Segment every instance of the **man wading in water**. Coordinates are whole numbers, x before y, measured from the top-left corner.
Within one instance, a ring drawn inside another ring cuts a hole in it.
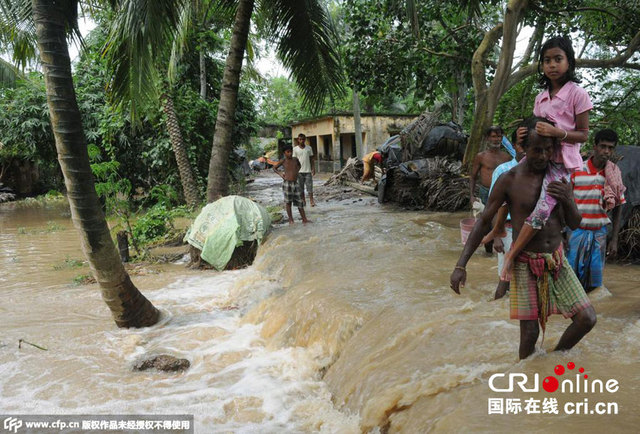
[[[524,359],[535,351],[535,344],[539,335],[538,321],[544,332],[548,314],[559,313],[573,320],[560,339],[555,350],[566,350],[572,348],[592,329],[596,322],[595,311],[579,281],[563,255],[561,230],[567,224],[572,230],[579,226],[581,218],[574,201],[571,185],[564,180],[550,183],[546,192],[558,201],[547,223],[525,247],[522,253],[516,258],[513,270],[513,280],[509,274],[506,279],[511,279],[510,318],[520,320],[520,337],[519,358]],[[537,135],[535,129],[536,123],[550,121],[540,117],[526,119],[525,124],[527,133],[522,144],[527,158],[515,167],[501,176],[494,186],[484,211],[472,231],[450,278],[451,287],[457,294],[466,281],[465,265],[491,227],[493,217],[504,202],[508,205],[512,221],[514,242],[516,240],[525,220],[534,208],[539,196],[546,169],[557,145],[554,138]]]

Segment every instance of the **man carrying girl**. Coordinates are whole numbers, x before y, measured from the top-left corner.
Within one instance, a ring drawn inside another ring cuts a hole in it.
[[[544,226],[557,203],[556,199],[547,193],[547,187],[551,182],[568,179],[572,172],[582,167],[582,160],[579,147],[588,139],[589,121],[589,112],[593,107],[587,92],[576,84],[577,80],[575,73],[575,55],[569,39],[562,37],[553,37],[544,43],[539,54],[538,71],[540,75],[540,85],[545,89],[535,98],[534,115],[547,118],[556,125],[540,122],[536,126],[536,131],[539,135],[556,139],[561,143],[560,149],[549,164],[535,209],[527,218],[518,238],[514,240],[510,251],[506,254],[501,279],[510,281],[514,260],[524,248]],[[504,233],[504,227],[496,227],[483,242]],[[523,129],[519,134],[527,134]]]

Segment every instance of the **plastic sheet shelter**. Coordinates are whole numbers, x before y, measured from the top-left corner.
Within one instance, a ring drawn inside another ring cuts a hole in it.
[[[239,196],[232,195],[220,199],[205,206],[189,229],[184,240],[201,251],[201,258],[218,270],[223,270],[229,261],[236,247],[241,246],[243,242],[256,241],[260,244],[271,226],[271,218],[265,208],[249,199]]]

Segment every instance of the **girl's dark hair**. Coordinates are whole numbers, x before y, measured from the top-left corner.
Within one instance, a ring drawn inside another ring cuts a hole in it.
[[[563,85],[569,81],[580,82],[575,73],[575,55],[571,41],[568,37],[562,36],[557,36],[549,39],[543,44],[539,52],[539,56],[537,69],[539,76],[539,84],[541,88],[549,89],[551,84],[550,79],[544,75],[542,68],[543,60],[545,51],[552,48],[559,48],[564,51],[568,59],[569,67],[564,78]]]

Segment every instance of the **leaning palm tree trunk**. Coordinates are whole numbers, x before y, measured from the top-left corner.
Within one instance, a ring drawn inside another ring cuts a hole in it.
[[[47,98],[59,161],[64,177],[73,221],[81,236],[83,250],[89,261],[93,273],[101,287],[102,297],[110,309],[118,327],[142,327],[156,324],[160,313],[136,288],[125,271],[113,242],[95,190],[94,181],[89,162],[86,141],[74,91],[66,37],[66,8],[76,7],[77,3],[73,1],[32,0],[32,11],[47,92]]]
[[[240,0],[236,13],[230,50],[226,62],[224,71],[216,124],[209,167],[207,193],[207,201],[212,202],[228,193],[228,179],[227,166],[232,147],[232,134],[236,109],[241,69],[250,26],[250,21],[254,6],[254,0]]]
[[[167,123],[170,139],[178,167],[184,195],[186,203],[190,208],[195,209],[200,202],[198,188],[193,174],[192,167],[187,154],[172,98],[167,92],[162,96],[163,104],[163,110],[167,118]]]

